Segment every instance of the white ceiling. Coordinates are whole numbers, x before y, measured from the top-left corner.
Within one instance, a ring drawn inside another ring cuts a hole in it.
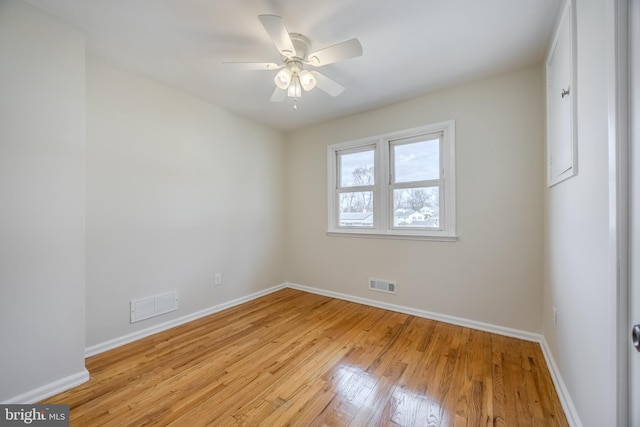
[[[179,89],[199,98],[271,127],[286,131],[334,118],[371,109],[469,81],[539,63],[544,60],[561,0],[204,0],[26,0],[31,3],[79,26],[86,31],[88,54],[119,67]],[[274,89],[273,77],[277,71],[238,71],[221,63],[230,61],[265,62],[280,62],[280,56],[257,17],[260,13],[282,15],[288,31],[301,33],[310,38],[314,51],[354,37],[359,39],[363,47],[364,56],[321,67],[321,72],[347,88],[335,99],[317,89],[303,93],[295,112],[291,99],[279,104],[268,101]]]

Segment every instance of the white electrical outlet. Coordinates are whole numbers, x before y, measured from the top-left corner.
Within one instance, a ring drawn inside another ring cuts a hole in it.
[[[214,277],[214,286],[217,286],[222,285],[222,277],[221,273],[216,273]]]

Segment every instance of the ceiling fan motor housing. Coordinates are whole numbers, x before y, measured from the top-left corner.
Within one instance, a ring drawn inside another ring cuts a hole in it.
[[[307,61],[307,56],[310,52],[311,47],[311,43],[309,39],[303,35],[298,33],[289,33],[290,38],[295,49],[295,55],[289,57],[282,55],[282,60],[287,64],[292,61],[296,61],[300,63]]]
[[[312,53],[310,40],[304,35],[297,33],[289,33],[284,25],[282,17],[270,13],[257,16],[280,54],[282,63],[238,63],[246,69],[257,70],[270,70],[281,69],[274,78],[276,88],[271,98],[272,103],[282,101],[287,97],[300,98],[302,90],[309,91],[317,87],[331,96],[336,97],[345,90],[342,86],[323,74],[315,70],[311,71],[307,70],[304,66],[319,67],[362,55],[362,47],[359,41],[355,38],[341,42]]]

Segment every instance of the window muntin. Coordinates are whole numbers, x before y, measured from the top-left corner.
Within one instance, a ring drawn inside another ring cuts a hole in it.
[[[377,237],[414,238],[449,241],[456,241],[455,152],[455,122],[453,120],[364,139],[327,146],[328,161],[327,165],[329,193],[328,204],[328,234],[333,235],[355,235]]]

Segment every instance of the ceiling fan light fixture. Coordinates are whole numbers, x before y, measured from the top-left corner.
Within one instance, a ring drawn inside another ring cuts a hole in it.
[[[311,53],[311,41],[305,36],[301,34],[288,32],[281,16],[270,14],[263,14],[258,16],[259,19],[281,56],[281,63],[249,63],[243,62],[225,63],[239,65],[246,70],[279,70],[273,79],[276,86],[270,100],[274,102],[284,101],[287,97],[294,98],[294,109],[297,109],[296,100],[302,96],[302,90],[310,91],[317,88],[333,97],[340,95],[345,88],[320,72],[305,70],[305,66],[318,67],[361,56],[363,52],[360,42],[355,38],[341,42]]]
[[[291,82],[292,76],[291,71],[286,68],[284,68],[275,75],[274,81],[277,87],[284,90],[288,88],[289,87]]]
[[[299,77],[300,83],[302,87],[305,91],[309,91],[315,88],[317,82],[315,77],[312,73],[307,70],[304,70],[300,72]]]
[[[300,98],[302,93],[302,89],[299,78],[296,74],[292,79],[290,84],[287,89],[287,96],[290,97],[296,98]]]

